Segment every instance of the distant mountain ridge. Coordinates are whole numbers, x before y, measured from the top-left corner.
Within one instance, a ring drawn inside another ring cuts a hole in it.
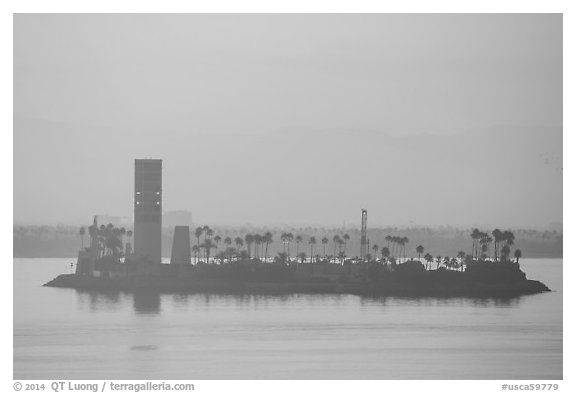
[[[192,133],[185,130],[131,130],[105,129],[21,118],[16,116],[14,122],[14,219],[24,221],[36,220],[57,222],[91,215],[95,211],[118,215],[129,215],[132,209],[133,159],[137,157],[164,158],[164,207],[169,210],[183,208],[190,210],[198,221],[235,224],[250,222],[257,224],[285,222],[291,224],[315,222],[327,224],[356,221],[360,207],[368,208],[370,222],[379,225],[395,224],[484,226],[545,227],[549,222],[562,221],[562,127],[496,127],[456,134],[395,136],[376,131],[317,130],[281,131],[257,134],[220,134]]]

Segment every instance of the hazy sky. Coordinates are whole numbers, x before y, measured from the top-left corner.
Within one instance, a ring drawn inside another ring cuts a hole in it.
[[[562,126],[562,15],[554,15],[226,15],[15,15],[14,20],[14,108],[15,122],[14,220],[30,221],[73,221],[94,213],[131,214],[131,184],[121,190],[129,195],[106,203],[93,190],[81,200],[68,200],[70,177],[78,172],[79,161],[68,162],[68,152],[98,149],[98,161],[81,162],[96,179],[74,178],[75,184],[89,182],[103,188],[98,171],[109,174],[122,167],[121,180],[132,183],[133,158],[147,156],[171,159],[189,152],[191,162],[178,158],[179,165],[191,165],[203,139],[194,139],[201,134],[264,134],[274,138],[287,130],[306,132],[333,130],[372,131],[395,135],[458,133],[495,126]],[[172,208],[187,208],[207,222],[266,222],[338,223],[354,219],[365,201],[361,196],[347,196],[355,211],[312,217],[305,207],[311,200],[287,203],[285,193],[272,193],[276,204],[288,206],[284,215],[260,213],[240,196],[227,202],[237,204],[239,212],[230,218],[206,197],[199,212],[194,199],[195,188],[216,175],[208,165],[198,174],[189,169],[194,184],[177,192],[187,197],[174,201]],[[550,206],[561,200],[561,178],[550,199],[540,196],[509,217],[510,224],[545,224],[562,218],[562,206],[556,206],[534,222],[522,216],[540,203]],[[445,212],[418,220],[416,224],[481,222],[496,207],[486,206],[463,222],[461,212]],[[231,151],[215,146],[212,154],[218,168],[254,168],[259,157],[234,156],[234,162],[218,151]],[[33,133],[63,128],[75,133],[74,139],[55,133],[41,145],[27,140]],[[315,190],[312,178],[305,182],[312,196],[337,193],[340,186],[325,184]],[[386,189],[385,168],[372,168],[376,192]],[[320,177],[326,174],[319,157],[310,157],[306,165]],[[48,180],[33,167],[44,153],[46,173],[59,173]],[[227,193],[227,184],[211,182],[211,194]],[[285,145],[268,141],[263,146],[277,150],[283,157]],[[267,179],[247,174],[245,180],[266,183]],[[561,135],[552,150],[561,155]],[[242,150],[242,139],[234,139],[234,148]],[[41,208],[47,197],[54,209]],[[347,180],[353,180],[354,173],[342,173]],[[173,146],[174,139],[189,146]],[[33,191],[42,186],[44,197]],[[101,131],[106,140],[93,137]],[[90,135],[91,145],[81,143]],[[336,154],[347,155],[346,146]],[[407,222],[398,216],[395,223]],[[307,211],[302,218],[296,211]]]

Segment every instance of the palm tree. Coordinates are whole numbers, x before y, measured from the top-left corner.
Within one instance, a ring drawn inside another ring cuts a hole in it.
[[[232,239],[230,237],[226,237],[224,240],[224,244],[228,247],[230,247],[232,243]]]
[[[290,260],[290,244],[294,239],[294,235],[291,233],[287,233],[287,248],[288,260]]]
[[[273,239],[272,234],[271,232],[266,232],[263,237],[263,241],[265,242],[266,246],[264,258],[265,262],[267,260],[268,248]]]
[[[375,259],[377,257],[377,253],[379,249],[379,246],[376,244],[375,243],[372,247],[372,250],[374,251],[374,255]]]
[[[424,257],[424,258],[426,262],[426,266],[427,270],[429,270],[431,269],[431,265],[434,259],[432,255],[430,253],[426,253]]]
[[[240,237],[236,237],[234,240],[234,242],[237,247],[237,251],[238,255],[240,253],[240,249],[243,245],[244,244],[244,240]]]
[[[283,243],[283,252],[286,253],[286,251],[288,240],[288,233],[284,232],[285,233],[282,233],[280,238],[282,243]]]
[[[485,260],[487,258],[487,254],[488,248],[487,244],[482,244],[481,247],[481,252],[480,259]]]
[[[512,246],[514,244],[515,238],[514,234],[511,231],[507,230],[503,232],[503,239],[506,243],[508,246]]]
[[[387,247],[383,247],[381,250],[381,254],[383,258],[385,261],[389,258],[390,254],[390,249]]]
[[[340,244],[341,243],[341,239],[339,235],[335,235],[333,238],[334,248],[334,253],[332,254],[336,255],[336,246]]]
[[[442,262],[442,258],[441,256],[437,256],[436,259],[437,267],[437,271],[439,267]]]
[[[339,256],[343,265],[344,261],[346,254],[343,250],[342,252],[342,248],[345,244],[345,243],[343,239],[339,239]]]
[[[344,243],[344,253],[346,253],[346,248],[347,242],[348,240],[349,242],[350,238],[349,234],[345,233],[342,238]]]
[[[519,263],[519,258],[523,257],[522,256],[522,253],[520,249],[516,249],[514,253],[514,257],[516,258],[516,263]]]
[[[245,235],[244,239],[247,246],[248,257],[250,258],[252,257],[251,250],[251,246],[254,241],[254,235],[253,235],[250,233],[249,233]]]
[[[479,238],[480,240],[481,233],[478,228],[474,228],[470,236],[471,236],[472,240],[473,240],[472,249],[472,254],[473,256],[477,255],[478,250],[478,246],[477,243]]]
[[[409,240],[405,235],[402,239],[402,243],[404,251],[404,259],[406,259],[406,249],[405,245],[409,242]]]
[[[494,238],[494,261],[497,262],[498,260],[498,255],[499,243],[501,242],[503,233],[498,229],[494,229],[496,230],[493,230],[492,234]]]
[[[83,251],[84,249],[84,245],[83,247],[84,240],[84,236],[86,232],[85,228],[83,226],[81,227],[80,228],[79,233],[81,237],[81,247]]]
[[[500,256],[501,254],[501,260],[502,262],[506,262],[509,261],[509,258],[511,250],[510,246],[507,244],[506,244],[502,247],[501,251]]]
[[[401,259],[402,255],[403,238],[398,236],[397,236],[395,240],[396,240],[395,243],[397,244],[396,251],[398,259]]]
[[[301,235],[297,235],[295,238],[295,240],[297,244],[297,256],[299,253],[299,245],[301,241],[302,243],[303,237]]]
[[[316,238],[313,236],[311,236],[308,241],[309,245],[310,243],[311,254],[310,252],[311,259],[311,263],[313,263],[313,248],[316,243]]]
[[[390,243],[392,239],[393,238],[389,235],[388,234],[385,238],[385,239],[387,243],[387,248],[390,249]]]
[[[400,260],[402,255],[403,238],[399,236],[395,236],[393,240],[394,240],[395,248],[394,253],[398,260]]]
[[[327,237],[323,237],[321,240],[322,245],[323,243],[324,251],[324,258],[326,258],[326,245],[329,241]]]
[[[204,230],[202,227],[197,227],[195,230],[195,236],[197,240],[197,248],[196,259],[196,263],[198,263],[199,252],[200,248],[200,238]]]
[[[212,248],[216,248],[215,244],[213,243],[212,239],[208,238],[206,238],[200,247],[204,248],[205,250],[206,259],[206,263],[209,263],[210,251]]]
[[[214,241],[216,245],[216,251],[218,251],[219,242],[221,241],[221,236],[217,235],[214,237]]]
[[[493,238],[486,233],[485,232],[482,240],[483,244],[481,246],[481,252],[485,255],[488,251],[488,245],[493,242]],[[488,257],[487,256],[486,254],[484,257],[484,259]]]
[[[416,247],[416,251],[418,254],[418,258],[420,262],[420,256],[424,251],[424,247],[421,245],[420,245]]]
[[[262,235],[258,234],[255,234],[253,237],[254,242],[255,246],[255,250],[254,255],[255,253],[255,258],[259,259],[260,253],[259,254],[260,248],[261,243],[262,245]]]

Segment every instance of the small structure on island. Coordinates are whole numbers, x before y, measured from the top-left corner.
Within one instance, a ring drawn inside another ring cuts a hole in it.
[[[190,232],[189,226],[176,226],[174,231],[174,235],[171,254],[170,264],[183,264],[187,265],[191,264]]]

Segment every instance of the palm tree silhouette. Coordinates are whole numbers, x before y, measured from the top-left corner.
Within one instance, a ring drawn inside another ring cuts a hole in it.
[[[503,234],[499,229],[495,229],[492,233],[494,240],[494,261],[496,262],[498,261],[498,257],[499,243],[503,240],[502,236]]]
[[[250,233],[249,233],[245,235],[244,239],[247,246],[248,257],[251,258],[252,256],[251,250],[251,246],[254,241],[254,235],[253,235]]]
[[[263,241],[265,242],[266,246],[264,258],[265,263],[267,261],[268,249],[269,244],[271,243],[273,239],[272,234],[271,232],[266,232],[263,237]]]
[[[313,252],[313,248],[316,243],[316,238],[313,236],[312,235],[309,239],[308,243],[310,244],[310,248],[311,252],[310,255],[311,259],[311,263],[313,263],[313,257],[314,253]]]
[[[208,238],[206,239],[205,239],[201,246],[201,247],[205,249],[206,261],[206,263],[209,263],[210,253],[210,251],[211,249],[216,247],[212,240],[213,239]]]
[[[376,244],[375,243],[372,247],[372,248],[374,252],[374,256],[375,258],[377,257],[377,253],[379,249],[379,246]]]
[[[243,245],[244,244],[244,240],[240,237],[236,237],[234,240],[235,244],[237,247],[237,253],[240,254],[240,249]]]
[[[345,233],[342,238],[344,242],[344,253],[346,253],[346,248],[347,242],[348,240],[349,242],[350,238],[349,234]]]
[[[341,242],[340,236],[339,235],[335,235],[333,238],[334,248],[334,253],[332,254],[336,255],[336,246],[340,244]]]
[[[204,230],[202,227],[197,227],[195,230],[195,236],[197,240],[197,246],[196,259],[196,263],[198,263],[199,252],[200,248],[200,238]]]
[[[291,233],[287,233],[287,248],[288,260],[290,260],[290,244],[294,239],[294,235]]]
[[[481,235],[481,233],[478,228],[474,228],[471,234],[470,235],[472,239],[473,243],[472,244],[472,255],[477,257],[478,249],[478,240],[480,239]]]
[[[387,260],[390,255],[390,249],[387,247],[383,247],[381,250],[381,254],[385,261],[387,261]]]
[[[514,234],[511,231],[507,230],[503,232],[503,240],[507,243],[505,244],[511,247],[514,244],[515,238]]]
[[[402,244],[404,251],[404,261],[406,258],[406,249],[405,245],[409,242],[409,240],[405,235],[402,239]]]
[[[387,243],[387,248],[390,249],[390,243],[392,240],[392,236],[388,235],[385,238],[385,239]]]
[[[329,241],[327,237],[323,237],[321,240],[322,245],[323,243],[324,251],[324,258],[326,258],[326,245]]]
[[[501,262],[508,262],[511,250],[510,246],[507,244],[505,244],[501,249],[500,254],[501,258]]]
[[[523,257],[522,256],[522,253],[520,249],[516,249],[514,253],[514,257],[516,258],[516,263],[519,263],[519,258]]]
[[[218,251],[219,242],[221,241],[221,236],[217,235],[214,237],[214,241],[216,245],[216,251]]]
[[[254,248],[255,250],[254,254],[256,259],[259,259],[260,253],[260,246],[262,243],[262,235],[258,234],[255,234],[253,237],[254,242],[255,246]]]
[[[416,247],[416,251],[418,254],[418,258],[420,262],[421,257],[420,257],[421,255],[424,251],[424,247],[421,245],[420,245]]]
[[[426,266],[427,270],[429,270],[431,269],[431,265],[434,259],[432,255],[430,253],[426,253],[424,257],[424,258],[426,262]]]
[[[297,246],[297,256],[299,253],[299,246],[300,242],[304,239],[303,238],[301,235],[297,235],[295,238],[295,239]]]

